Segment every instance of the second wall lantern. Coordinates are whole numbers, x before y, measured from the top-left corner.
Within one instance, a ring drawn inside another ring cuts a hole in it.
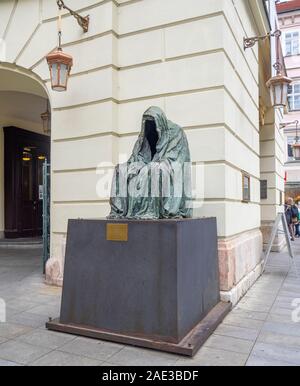
[[[276,37],[276,50],[277,60],[273,67],[274,67],[276,71],[276,75],[271,78],[266,84],[266,85],[270,90],[271,103],[274,108],[279,108],[287,106],[287,102],[288,86],[292,83],[292,79],[288,78],[289,77],[283,75],[284,66],[280,63],[279,56],[279,47],[280,43],[281,31],[279,30],[275,30],[277,31],[271,32],[264,36],[253,37],[249,38],[244,38],[244,50],[252,47],[258,42],[262,40],[270,39],[272,37]]]
[[[83,17],[66,6],[62,0],[58,0],[57,3],[59,9],[58,22],[58,35],[59,41],[58,48],[52,52],[48,54],[46,58],[49,66],[51,82],[51,86],[54,91],[66,91],[67,87],[68,80],[72,66],[73,66],[73,60],[72,56],[64,52],[63,51],[61,45],[62,27],[61,29],[62,23],[61,22],[62,18],[61,14],[63,9],[67,9],[71,15],[75,17],[78,22],[78,24],[82,27],[84,32],[88,32],[89,20],[89,16]]]
[[[272,106],[276,108],[279,107],[285,107],[287,104],[288,96],[287,98],[288,92],[288,86],[292,83],[292,79],[288,78],[288,77],[283,75],[282,72],[283,67],[279,62],[275,63],[273,67],[274,67],[276,71],[276,75],[269,80],[266,85],[270,89],[270,93]]]

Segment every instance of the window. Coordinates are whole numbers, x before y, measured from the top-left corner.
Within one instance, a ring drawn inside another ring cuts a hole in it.
[[[264,200],[268,198],[268,181],[266,180],[261,180],[260,182],[260,186],[261,194],[260,192],[261,200]]]
[[[243,182],[242,187],[243,185],[243,202],[250,202],[251,199],[250,194],[250,176],[247,174],[243,173],[242,176]]]
[[[288,86],[288,99],[289,109],[292,110],[300,110],[300,83],[295,83],[293,84]]]
[[[300,52],[299,47],[300,49],[299,38],[299,33],[297,30],[296,32],[292,32],[288,33],[285,34],[285,55],[287,56],[298,55]]]

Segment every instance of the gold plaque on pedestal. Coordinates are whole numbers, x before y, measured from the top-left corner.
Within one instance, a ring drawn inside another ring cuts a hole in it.
[[[109,241],[116,241],[127,242],[128,240],[128,224],[113,224],[111,223],[106,225],[106,239]]]

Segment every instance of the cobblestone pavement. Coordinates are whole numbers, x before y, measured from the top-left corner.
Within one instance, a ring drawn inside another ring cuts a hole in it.
[[[136,365],[191,365],[195,366],[218,365],[232,366],[277,365],[300,365],[300,323],[293,322],[292,314],[295,307],[291,303],[296,299],[300,299],[300,279],[296,277],[293,269],[289,270],[289,259],[286,253],[273,253],[265,273],[232,311],[193,359],[147,350],[47,331],[44,326],[49,316],[56,318],[59,314],[61,292],[59,288],[46,286],[41,275],[41,249],[8,249],[0,248],[0,296],[6,303],[7,307],[6,323],[0,323],[0,366],[39,365],[70,365],[74,366],[97,365],[127,366]],[[294,243],[297,256],[297,266],[300,273],[300,241]]]

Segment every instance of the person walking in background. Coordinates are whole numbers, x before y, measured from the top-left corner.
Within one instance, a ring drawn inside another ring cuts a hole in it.
[[[287,221],[289,228],[291,239],[293,241],[295,241],[295,227],[299,222],[299,212],[298,208],[295,204],[293,198],[288,198],[285,207],[285,213]]]

